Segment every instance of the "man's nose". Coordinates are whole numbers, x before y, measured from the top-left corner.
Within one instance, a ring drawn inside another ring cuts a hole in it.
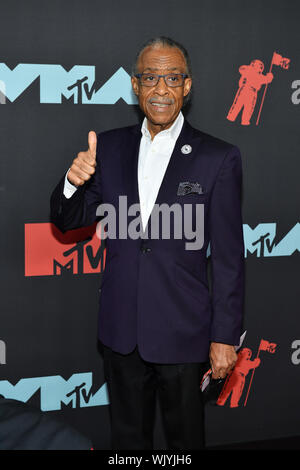
[[[159,77],[158,82],[155,88],[155,90],[158,94],[163,95],[169,92],[167,85],[166,85],[164,77]]]

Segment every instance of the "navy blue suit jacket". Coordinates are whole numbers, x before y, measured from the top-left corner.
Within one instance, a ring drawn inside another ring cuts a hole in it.
[[[173,152],[157,197],[156,204],[196,204],[204,204],[204,245],[198,250],[185,250],[186,238],[174,239],[151,238],[147,239],[106,239],[107,250],[106,265],[102,280],[99,310],[99,337],[102,342],[116,351],[125,354],[130,353],[137,344],[141,355],[145,360],[160,363],[177,363],[200,362],[208,360],[209,346],[211,341],[235,345],[239,343],[242,324],[244,296],[244,249],[241,206],[242,163],[240,153],[237,147],[195,129],[185,120]],[[101,202],[113,204],[118,209],[119,195],[126,195],[128,207],[134,203],[139,203],[137,174],[139,146],[141,138],[141,126],[137,125],[104,132],[98,135],[96,172],[86,184],[80,187],[69,200],[63,196],[64,177],[51,196],[51,208],[52,220],[62,232],[91,224],[96,220],[96,208]],[[198,182],[204,192],[177,195],[179,182]],[[211,289],[209,285],[207,270],[207,249],[210,242],[211,257]],[[193,150],[188,154],[182,153],[181,148],[188,143]],[[136,216],[127,218],[132,221]]]

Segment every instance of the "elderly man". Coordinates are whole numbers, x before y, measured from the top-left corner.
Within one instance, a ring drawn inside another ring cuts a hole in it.
[[[132,86],[145,117],[142,124],[96,134],[91,131],[88,137],[88,150],[79,153],[51,196],[52,220],[63,231],[91,224],[96,220],[96,210],[100,203],[107,203],[119,208],[119,196],[127,196],[127,206],[139,203],[142,229],[140,237],[106,237],[107,257],[101,288],[99,314],[99,337],[104,349],[104,371],[109,393],[113,449],[152,449],[156,395],[159,399],[168,450],[202,449],[204,445],[203,404],[199,385],[209,358],[214,378],[225,377],[237,360],[234,345],[239,343],[243,306],[244,284],[244,250],[240,199],[242,176],[241,155],[236,147],[191,127],[180,112],[190,92],[192,84],[190,60],[184,47],[169,38],[160,37],[147,42],[138,53],[132,77]],[[192,209],[192,223],[195,224],[195,207],[203,207],[203,242],[198,249],[186,249],[186,233],[180,237],[163,237],[162,230],[158,229],[158,237],[144,236],[151,225],[155,205],[175,205],[182,208],[188,203]],[[210,293],[207,276],[207,250],[210,243],[212,274],[212,289]],[[134,219],[128,215],[128,226]]]

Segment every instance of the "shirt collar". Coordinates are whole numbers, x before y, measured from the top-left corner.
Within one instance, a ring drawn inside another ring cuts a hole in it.
[[[171,127],[157,134],[156,138],[157,137],[169,136],[171,138],[176,141],[179,136],[180,133],[183,125],[184,119],[182,112],[180,110],[180,112]],[[147,137],[151,139],[151,136],[147,126],[147,118],[145,117],[142,124],[141,131],[143,135],[143,136]]]

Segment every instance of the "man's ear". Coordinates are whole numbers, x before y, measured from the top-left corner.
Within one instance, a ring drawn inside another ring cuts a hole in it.
[[[190,92],[192,84],[192,79],[190,78],[186,78],[184,84],[184,96],[187,96]]]
[[[131,77],[131,82],[133,90],[136,96],[140,95],[139,94],[139,83],[137,77]]]

